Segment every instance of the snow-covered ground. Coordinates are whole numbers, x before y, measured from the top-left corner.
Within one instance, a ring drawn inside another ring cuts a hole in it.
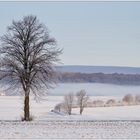
[[[35,102],[32,97],[30,102],[31,108],[31,113],[34,117],[34,121],[30,122],[21,122],[20,120],[23,113],[23,97],[17,96],[0,96],[0,138],[14,138],[18,139],[25,138],[30,138],[35,139],[40,138],[45,139],[49,139],[53,138],[54,139],[59,138],[65,139],[69,138],[80,139],[102,139],[104,138],[109,139],[113,138],[122,139],[136,139],[140,138],[140,105],[134,106],[107,107],[85,108],[83,115],[79,115],[79,109],[73,109],[73,115],[69,116],[61,114],[60,115],[52,112],[51,111],[57,103],[63,102],[63,97],[59,96],[49,96],[44,100],[40,102]],[[92,98],[106,100],[113,97],[92,97]]]
[[[0,122],[0,138],[17,138],[15,139],[27,138],[38,139],[36,138],[49,139],[70,139],[68,138],[75,139],[139,139],[140,137],[140,122],[130,122],[132,121],[125,122],[119,121],[115,122],[99,121],[74,121],[70,122],[64,121],[49,121],[41,122],[36,121],[36,122],[9,122]]]
[[[79,110],[77,107],[75,110],[74,108],[72,113],[76,115],[66,116],[68,115],[59,115],[52,112],[50,111],[53,110],[55,105],[63,101],[63,97],[61,96],[48,96],[46,99],[39,102],[36,102],[32,97],[30,103],[31,107],[30,111],[34,118],[34,120],[140,120],[140,105],[134,106],[129,106],[109,107],[103,107],[89,108],[85,108],[83,115],[77,115],[79,114]],[[0,120],[20,120],[22,115],[23,115],[23,98],[19,96],[0,96]],[[97,99],[106,100],[109,98],[113,98],[111,97],[90,97],[91,101],[92,99],[92,98],[96,100]]]

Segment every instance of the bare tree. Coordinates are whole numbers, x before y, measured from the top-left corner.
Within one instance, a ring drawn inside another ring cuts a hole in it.
[[[71,115],[73,104],[74,100],[74,96],[73,93],[70,93],[64,96],[64,104],[63,104],[66,112],[70,115]]]
[[[14,88],[18,87],[18,88],[22,89],[23,92],[25,97],[24,102],[24,120],[29,122],[30,118],[29,101],[29,96],[31,92],[37,97],[41,97],[41,96],[46,94],[42,92],[37,92],[45,86],[48,90],[54,82],[55,84],[55,81],[53,77],[55,70],[54,72],[54,67],[55,63],[59,61],[58,57],[61,53],[63,51],[56,47],[56,43],[55,39],[50,37],[47,29],[45,25],[39,22],[39,21],[36,16],[30,16],[25,16],[22,20],[18,21],[13,21],[11,26],[9,26],[6,34],[1,37],[1,41],[2,41],[0,53],[1,55],[1,66],[0,77],[1,81],[6,81],[10,87]]]
[[[81,115],[83,111],[85,106],[87,105],[87,102],[89,98],[86,94],[85,90],[80,90],[82,91],[77,92],[76,97],[77,95],[77,104],[79,105],[80,109],[80,113]]]

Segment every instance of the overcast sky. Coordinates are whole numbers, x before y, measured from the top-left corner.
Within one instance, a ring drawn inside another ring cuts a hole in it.
[[[63,64],[68,65],[89,65],[112,66],[127,66],[140,67],[140,2],[0,2],[0,35],[6,32],[6,27],[11,24],[12,20],[16,20],[20,19],[24,16],[31,14],[37,16],[41,22],[45,23],[49,30],[51,35],[56,38],[59,47],[64,49],[61,58]]]

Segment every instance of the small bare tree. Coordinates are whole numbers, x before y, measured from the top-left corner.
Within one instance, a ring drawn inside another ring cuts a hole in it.
[[[56,48],[56,43],[55,39],[50,37],[46,27],[44,24],[40,23],[36,16],[27,16],[22,19],[23,20],[17,21],[13,21],[11,26],[8,27],[8,29],[7,34],[3,35],[1,38],[2,43],[1,46],[0,50],[1,60],[1,65],[0,78],[2,81],[6,81],[10,87],[23,89],[22,90],[23,92],[25,97],[24,102],[24,120],[29,122],[30,118],[29,101],[29,97],[32,90],[32,92],[37,97],[38,97],[45,94],[42,92],[37,92],[45,86],[48,90],[55,81],[53,77],[54,73],[55,72],[53,67],[55,63],[59,61],[58,57],[61,53],[63,51],[58,48]]]
[[[64,96],[64,107],[66,112],[70,115],[71,115],[73,105],[74,101],[74,97],[73,93],[70,93]]]
[[[80,109],[80,113],[81,115],[84,109],[87,104],[87,102],[89,98],[86,94],[86,91],[84,90],[80,90],[82,91],[77,92],[76,96],[77,98],[77,104],[79,105]]]

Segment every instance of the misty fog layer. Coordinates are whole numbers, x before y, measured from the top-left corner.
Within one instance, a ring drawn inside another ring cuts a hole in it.
[[[122,85],[123,86],[119,85],[108,84],[92,83],[68,83],[66,84],[58,84],[54,89],[50,90],[50,95],[64,95],[70,92],[76,92],[82,89],[86,90],[87,94],[91,96],[123,96],[127,94],[138,95],[140,95],[140,86],[136,86],[126,85],[128,86]]]

